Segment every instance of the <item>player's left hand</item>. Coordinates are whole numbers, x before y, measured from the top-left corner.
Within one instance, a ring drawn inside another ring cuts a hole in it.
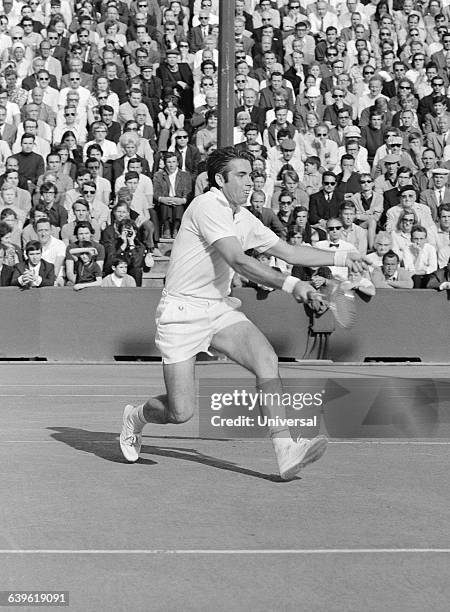
[[[293,292],[293,297],[299,302],[308,304],[312,310],[319,314],[327,311],[328,305],[323,295],[316,290],[310,283],[303,281],[299,281],[295,286]]]

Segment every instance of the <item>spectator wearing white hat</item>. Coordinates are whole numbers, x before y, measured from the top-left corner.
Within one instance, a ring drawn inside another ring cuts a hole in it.
[[[401,166],[405,166],[409,168],[414,172],[418,171],[418,169],[415,165],[409,153],[402,149],[403,144],[403,140],[402,136],[397,135],[395,136],[391,136],[387,139],[386,144],[379,148],[376,153],[373,162],[373,169],[375,178],[384,173],[385,171],[385,160],[389,155],[399,156],[399,162]]]
[[[394,231],[401,213],[406,210],[409,211],[413,211],[416,215],[419,224],[427,229],[434,227],[433,221],[430,208],[424,204],[417,202],[417,193],[412,185],[408,184],[400,188],[400,204],[392,207],[387,211],[386,231],[390,232]]]
[[[323,121],[324,112],[326,107],[323,103],[319,87],[310,87],[306,92],[307,103],[302,105],[300,95],[297,99],[294,110],[294,126],[299,130],[303,130],[307,128],[306,117],[308,113],[313,112],[317,117],[319,121]]]
[[[443,168],[436,168],[431,171],[433,180],[433,188],[427,189],[421,192],[419,202],[426,205],[430,208],[433,219],[436,223],[438,220],[438,210],[443,205],[450,205],[450,187],[447,186],[450,170]]]
[[[315,138],[310,141],[305,143],[304,152],[307,157],[314,156],[318,156],[321,162],[321,166],[326,170],[333,171],[339,161],[338,154],[338,144],[328,138],[329,128],[326,123],[319,123],[314,129]]]
[[[366,148],[361,146],[360,142],[361,136],[361,130],[356,126],[349,126],[344,129],[344,142],[343,146],[340,146],[338,150],[338,159],[340,160],[343,155],[348,154],[352,155],[355,161],[355,172],[362,173],[370,173],[371,169],[368,160],[368,152]],[[336,173],[340,172],[340,167],[338,164],[334,171]]]

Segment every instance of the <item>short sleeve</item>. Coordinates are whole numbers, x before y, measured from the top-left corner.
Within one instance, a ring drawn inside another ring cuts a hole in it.
[[[254,249],[261,253],[266,251],[277,244],[281,240],[271,229],[267,227],[249,211],[242,208],[239,223],[245,224],[245,230],[243,234],[244,238],[244,250]]]
[[[211,245],[218,240],[228,237],[237,236],[235,227],[233,221],[232,210],[222,205],[215,200],[213,195],[210,200],[206,196],[203,202],[198,204],[192,218],[194,225],[197,229],[201,237],[205,240],[208,245]]]

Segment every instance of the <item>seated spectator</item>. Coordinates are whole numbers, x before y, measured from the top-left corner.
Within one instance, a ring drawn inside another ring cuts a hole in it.
[[[319,123],[314,129],[314,133],[315,137],[309,142],[305,140],[304,152],[306,157],[315,156],[319,157],[322,167],[326,170],[333,171],[338,162],[338,146],[336,142],[328,138],[329,128],[327,124],[323,123]]]
[[[450,205],[450,189],[448,186],[448,182],[450,171],[446,168],[436,168],[431,171],[433,182],[433,188],[423,190],[420,194],[419,202],[426,205],[430,208],[433,220],[436,222],[438,219],[438,208],[444,204]]]
[[[19,245],[21,244],[21,237],[23,222],[19,221],[18,215],[16,211],[12,208],[5,207],[1,210],[0,215],[0,221],[7,223],[10,227],[12,231],[11,235],[11,239],[12,243]]]
[[[401,262],[403,261],[404,253],[409,247],[411,244],[411,232],[413,227],[417,225],[417,215],[412,211],[405,210],[401,212],[397,222],[396,229],[391,233],[392,243],[392,250],[398,254]]]
[[[39,177],[45,171],[45,166],[43,157],[33,151],[35,140],[35,135],[28,133],[24,133],[21,138],[21,150],[13,156],[18,160],[19,166],[19,173],[27,180],[30,191],[33,191]]]
[[[71,247],[70,250],[70,254],[73,258],[75,262],[74,266],[75,278],[75,283],[72,288],[77,291],[88,287],[101,286],[102,278],[101,270],[95,260],[97,251],[90,241],[80,241],[79,246]]]
[[[446,290],[450,290],[450,257],[445,267],[440,268],[431,274],[427,282],[426,288],[432,289],[436,289],[441,291]]]
[[[29,289],[35,287],[45,287],[54,286],[55,282],[55,273],[53,264],[46,261],[42,258],[42,249],[40,241],[29,241],[25,247],[25,262],[16,264],[13,272],[12,285],[20,286],[24,289]]]
[[[127,259],[117,255],[112,262],[112,273],[103,278],[101,286],[104,287],[123,287],[127,288],[132,287],[136,287],[136,282],[133,277],[127,274],[128,266]]]
[[[88,222],[92,227],[93,233],[92,238],[99,242],[101,230],[98,224],[91,216],[89,203],[84,199],[80,198],[74,202],[72,207],[74,220],[64,225],[61,230],[61,240],[67,245],[77,240],[75,233],[75,229],[78,223],[83,222]],[[87,240],[91,240],[90,236]]]
[[[416,214],[419,224],[427,228],[433,227],[434,226],[431,214],[430,208],[423,204],[417,203],[417,193],[412,185],[405,185],[400,190],[400,204],[392,207],[387,211],[386,231],[393,231],[395,227],[401,212],[404,210],[412,211]]]
[[[310,156],[305,159],[304,166],[304,174],[302,182],[302,185],[306,192],[310,195],[319,191],[322,184],[322,175],[319,171],[321,165],[320,158],[316,156]]]
[[[103,245],[93,239],[94,235],[93,225],[88,221],[80,221],[76,223],[74,230],[74,240],[69,243],[66,250],[66,255],[65,264],[67,283],[73,285],[76,283],[76,275],[74,267],[75,260],[70,250],[76,247],[80,247],[82,242],[89,241],[96,252],[96,263],[102,272],[105,258],[105,249]]]
[[[205,159],[211,143],[217,146],[217,126],[218,122],[216,109],[205,112],[205,120],[206,124],[205,127],[197,131],[196,136],[196,145],[203,159]]]
[[[124,132],[120,138],[118,150],[121,156],[111,161],[111,169],[113,188],[115,186],[119,177],[123,176],[128,169],[128,165],[131,160],[140,159],[144,174],[150,175],[150,168],[149,163],[145,156],[139,153],[140,145],[140,138],[134,129],[133,130]],[[153,155],[151,151],[151,159],[153,159]],[[148,148],[150,148],[147,141]]]
[[[355,171],[355,160],[353,156],[347,153],[343,155],[340,160],[340,172],[336,175],[337,183],[336,192],[340,194],[342,197],[349,196],[353,194],[359,193],[361,189],[359,173]]]
[[[164,168],[156,172],[153,179],[155,206],[158,205],[159,219],[162,226],[163,238],[176,238],[185,207],[188,203],[192,188],[192,178],[190,174],[179,169],[177,153],[168,151],[164,155]]]
[[[35,223],[35,230],[42,248],[42,258],[49,263],[53,264],[55,275],[55,286],[64,286],[64,264],[66,249],[65,243],[51,235],[51,225],[50,221],[47,217],[39,219]]]
[[[400,261],[398,255],[393,251],[391,250],[383,255],[382,266],[380,267],[375,267],[371,273],[371,280],[376,288],[413,289],[413,281],[409,272],[400,267]]]
[[[5,261],[5,251],[6,249],[4,245],[0,243],[0,287],[6,287],[11,286],[12,282],[14,268],[4,263]]]
[[[326,225],[326,221],[332,217],[337,217],[339,214],[339,208],[343,198],[336,192],[336,186],[337,182],[335,174],[327,171],[322,174],[322,188],[317,193],[313,193],[310,197],[309,208],[309,221],[312,226],[317,226],[325,229]]]
[[[265,171],[261,170],[255,170],[251,172],[251,177],[253,184],[253,191],[262,191],[265,196],[265,207],[270,207],[271,197],[272,194],[270,189],[267,185],[267,175]],[[248,204],[250,201],[251,193],[248,200]]]
[[[356,205],[351,200],[347,199],[340,205],[340,219],[342,223],[342,236],[344,240],[353,245],[360,254],[366,255],[368,246],[367,231],[355,223],[356,215]]]
[[[427,243],[427,229],[419,225],[415,225],[411,231],[411,244],[406,247],[403,252],[403,264],[406,270],[410,272],[414,277],[414,286],[418,288],[423,288],[426,284],[429,274],[437,270],[437,258],[436,249],[431,244]]]
[[[125,178],[125,186],[120,189],[118,193],[118,201],[126,201],[130,211],[130,218],[135,222],[138,229],[138,238],[144,244],[147,253],[154,253],[157,255],[161,255],[158,249],[155,248],[155,244],[158,240],[155,237],[156,232],[155,227],[160,225],[155,211],[148,208],[148,201],[153,202],[153,198],[149,200],[141,193],[136,193],[139,185],[139,173],[132,171],[126,173]],[[149,261],[148,268],[154,264],[151,256],[148,257]],[[149,212],[153,213],[149,217]]]
[[[279,145],[270,148],[268,152],[268,164],[269,170],[276,182],[281,183],[283,173],[287,170],[296,172],[301,178],[303,175],[304,167],[300,157],[300,151],[295,141],[285,137],[286,131],[283,130],[278,133]]]
[[[173,136],[173,144],[168,148],[176,152],[179,159],[179,165],[180,169],[190,173],[194,179],[198,173],[198,167],[201,160],[200,153],[196,145],[188,143],[189,135],[186,130],[182,129],[175,132]]]
[[[285,235],[285,228],[271,208],[265,207],[266,197],[263,191],[254,190],[250,197],[250,205],[249,209],[264,225],[272,230],[279,238],[283,238]]]
[[[100,241],[105,250],[105,262],[104,266],[105,274],[111,273],[112,269],[112,260],[115,254],[116,249],[115,248],[116,239],[119,238],[119,233],[118,229],[120,222],[126,219],[130,219],[130,210],[128,201],[119,198],[118,202],[111,210],[111,224],[106,227],[101,233],[101,239]]]
[[[0,246],[3,246],[4,250],[4,264],[12,267],[19,263],[23,263],[23,257],[22,252],[20,246],[12,242],[12,235],[13,231],[10,225],[1,220],[0,225]]]
[[[450,205],[442,205],[438,211],[438,223],[429,229],[428,238],[428,242],[433,245],[436,249],[438,257],[438,267],[443,268],[446,264],[447,259],[450,255]]]
[[[246,141],[246,137],[245,128],[250,122],[250,115],[247,111],[243,110],[238,112],[236,116],[236,125],[233,129],[233,144],[235,145],[243,143]],[[260,138],[259,133],[257,138],[261,139]],[[206,119],[206,113],[205,116]]]
[[[39,190],[40,194],[39,202],[44,204],[46,209],[46,214],[52,226],[61,228],[68,222],[68,214],[66,209],[61,205],[57,203],[57,199],[58,191],[56,185],[50,181],[46,181],[41,185]]]
[[[374,244],[374,251],[366,256],[366,260],[369,265],[369,272],[372,272],[373,269],[377,267],[381,268],[383,262],[382,261],[383,255],[392,249],[392,239],[390,234],[384,231],[380,231],[375,237]]]
[[[70,148],[66,145],[59,145],[53,147],[53,151],[58,152],[60,157],[61,163],[61,173],[67,175],[74,181],[75,181],[77,173],[77,165],[75,161],[71,156]]]
[[[281,179],[281,184],[277,187],[274,190],[271,202],[272,209],[276,212],[279,207],[279,200],[283,192],[287,192],[290,194],[293,206],[303,206],[308,209],[309,205],[309,198],[308,194],[300,182],[297,172],[294,170],[287,169],[282,172]]]
[[[82,197],[87,203],[89,207],[90,216],[93,221],[95,221],[96,225],[102,230],[108,225],[110,218],[110,213],[109,208],[96,197],[97,190],[96,183],[91,180],[84,180],[82,184],[81,193]],[[70,222],[76,219],[75,218],[73,210],[69,212],[68,221]]]
[[[76,165],[82,163],[83,157],[83,151],[81,146],[79,146],[76,136],[74,132],[69,130],[62,135],[61,140],[61,144],[65,149],[69,151],[69,160],[73,162]],[[67,160],[65,163],[68,164]]]
[[[129,219],[125,219],[120,221],[117,228],[118,236],[115,241],[114,246],[115,251],[111,260],[118,255],[126,259],[128,266],[128,273],[134,278],[136,285],[141,287],[145,253],[145,247],[139,241],[137,237],[137,228],[134,222]]]
[[[318,241],[315,246],[323,250],[332,251],[337,251],[356,252],[354,245],[342,239],[342,232],[343,226],[340,218],[332,217],[326,220],[327,240]],[[334,278],[339,281],[348,279],[348,269],[345,267],[330,266],[333,277]]]
[[[248,151],[252,153],[255,157],[262,157],[266,160],[268,153],[267,148],[262,144],[261,139],[260,133],[258,131],[256,124],[250,122],[245,125],[244,130],[245,140],[241,142],[236,145],[237,150],[243,151]]]
[[[292,227],[302,232],[302,241],[306,244],[315,245],[320,240],[324,240],[326,237],[326,232],[319,228],[313,228],[308,221],[308,211],[306,207],[302,206],[295,206],[293,210],[292,210],[288,233],[289,234]]]
[[[383,196],[379,193],[375,192],[374,187],[374,182],[370,174],[364,173],[359,177],[360,185],[360,192],[352,194],[350,201],[354,203],[356,207],[356,214],[355,223],[367,231],[368,245],[369,249],[373,247],[377,224],[380,220],[383,210]]]
[[[22,227],[26,218],[26,212],[18,206],[16,205],[17,199],[17,195],[18,189],[13,185],[8,182],[4,182],[0,189],[0,212],[6,208],[11,209],[17,217],[19,222],[19,226]]]
[[[293,199],[291,194],[286,190],[282,190],[279,195],[279,202],[278,200],[279,209],[277,215],[278,220],[283,229],[282,236],[283,239],[286,240],[288,229],[291,219],[291,215],[293,208]]]
[[[35,230],[35,225],[36,221],[42,218],[47,218],[45,204],[37,203],[31,210],[29,214],[29,218],[26,220],[22,231],[20,243],[23,249],[29,241],[35,240],[39,240],[38,236]],[[60,235],[60,227],[51,226],[51,235],[58,239]]]
[[[185,116],[178,104],[178,98],[174,95],[169,95],[163,99],[160,112],[158,114],[158,134],[159,132],[158,148],[160,151],[164,151],[168,150],[170,141],[172,136],[176,131],[184,128]]]

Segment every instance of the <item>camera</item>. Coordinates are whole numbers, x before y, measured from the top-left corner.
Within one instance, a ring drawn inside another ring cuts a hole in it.
[[[132,237],[134,233],[132,229],[128,229],[126,230],[126,234],[128,237]]]

